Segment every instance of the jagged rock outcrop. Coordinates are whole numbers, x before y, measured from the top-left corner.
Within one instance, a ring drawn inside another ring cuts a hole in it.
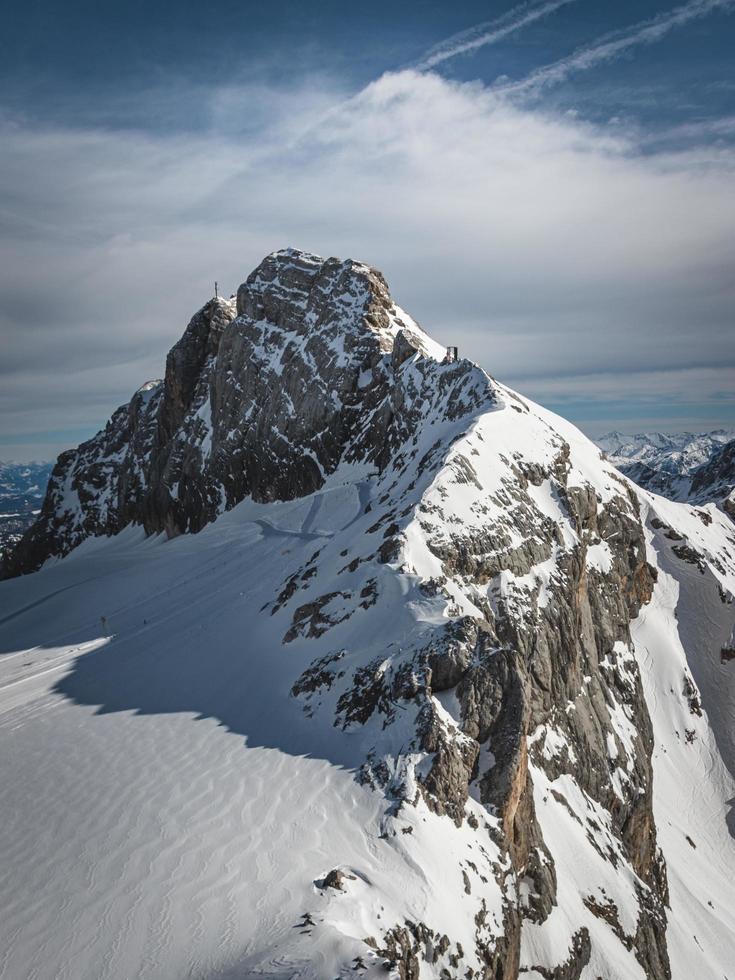
[[[382,716],[382,726],[395,722],[397,704],[412,701],[419,706],[413,750],[424,760],[399,779],[384,758],[368,757],[362,778],[387,790],[399,808],[422,799],[430,809],[462,825],[472,793],[497,817],[491,835],[528,893],[525,903],[504,905],[503,976],[515,976],[521,962],[519,942],[524,920],[542,925],[558,902],[555,865],[537,817],[534,796],[535,772],[550,780],[573,773],[575,789],[607,816],[607,840],[596,840],[601,827],[591,818],[584,831],[606,860],[627,865],[640,882],[638,924],[624,939],[649,977],[669,977],[665,932],[666,879],[652,814],[651,727],[635,661],[630,654],[629,623],[651,595],[657,572],[648,564],[636,499],[625,483],[612,478],[605,501],[588,485],[576,485],[569,445],[552,437],[554,452],[545,464],[506,460],[504,471],[489,474],[469,461],[484,439],[481,426],[456,445],[418,510],[397,525],[405,535],[418,523],[428,553],[440,564],[442,574],[430,593],[472,611],[435,630],[413,650],[404,642],[401,655],[357,669],[350,679],[348,656],[339,658],[339,677],[320,679],[332,689],[340,689],[336,717],[341,725],[367,724],[374,715]],[[589,933],[569,937],[576,962],[548,976],[578,976],[589,949]],[[479,935],[477,955],[489,961],[497,951],[497,943]],[[451,516],[458,483],[465,488],[462,518]],[[450,720],[437,697],[452,690],[456,711]],[[557,801],[566,808],[573,805],[557,790]]]
[[[735,440],[731,440],[714,453],[708,462],[697,468],[693,473],[689,496],[692,501],[699,504],[716,501],[731,518],[735,521]]]
[[[2,566],[5,578],[37,569],[48,557],[66,554],[90,535],[114,534],[130,523],[142,524],[148,533],[196,531],[247,496],[260,501],[297,498],[316,490],[343,459],[382,468],[400,443],[411,413],[391,403],[392,371],[386,353],[404,358],[433,344],[393,302],[381,274],[361,264],[286,250],[269,255],[238,290],[237,300],[213,299],[194,316],[181,339],[168,354],[164,381],[148,383],[115,412],[105,429],[80,447],[61,454],[53,471],[40,518]]]

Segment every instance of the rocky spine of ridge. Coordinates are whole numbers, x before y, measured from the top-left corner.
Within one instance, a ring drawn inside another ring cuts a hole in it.
[[[630,637],[630,622],[651,596],[657,573],[648,563],[636,497],[625,482],[611,474],[605,500],[593,485],[580,483],[570,444],[533,418],[521,399],[514,399],[505,410],[521,432],[530,426],[544,461],[520,453],[500,454],[496,472],[482,472],[486,436],[481,420],[429,465],[420,488],[418,507],[403,507],[414,495],[410,484],[402,484],[404,459],[380,476],[390,489],[372,530],[397,542],[389,558],[408,580],[415,574],[404,545],[418,535],[439,573],[419,586],[429,601],[444,603],[449,622],[402,637],[399,647],[366,660],[347,645],[330,657],[319,657],[293,686],[309,714],[328,713],[340,730],[366,729],[375,740],[358,778],[385,793],[392,818],[424,805],[458,827],[478,825],[470,800],[480,800],[486,810],[478,831],[486,852],[497,849],[485,866],[502,892],[502,925],[490,916],[491,895],[484,894],[474,855],[465,863],[465,890],[477,896],[474,965],[455,973],[449,957],[446,976],[515,978],[531,968],[544,977],[579,978],[598,939],[583,922],[569,937],[567,956],[555,964],[522,961],[523,930],[543,930],[559,902],[556,869],[537,810],[534,783],[550,784],[566,773],[585,807],[554,788],[545,791],[584,828],[585,841],[617,874],[633,878],[638,911],[635,928],[627,932],[613,894],[598,902],[599,883],[589,880],[588,913],[613,931],[650,979],[670,977],[666,940],[667,868],[657,845],[652,805],[652,729]],[[409,980],[419,979],[426,946],[441,941],[427,923],[397,923],[374,947]],[[329,614],[334,592],[308,602],[296,591],[307,586],[288,581],[274,611],[290,610],[293,624],[284,641],[328,635],[336,625]],[[374,573],[369,556],[346,566],[360,576],[351,590],[375,603]],[[558,522],[538,503],[548,495],[559,504]],[[415,734],[405,741],[405,711],[413,711]],[[444,708],[447,697],[456,705],[450,718]],[[541,568],[554,566],[545,585]],[[452,934],[445,936],[447,950],[456,946]],[[458,517],[458,501],[468,504]],[[318,590],[318,574],[308,594]]]
[[[473,946],[462,945],[443,922],[385,921],[379,934],[365,937],[365,955],[402,980],[431,976],[514,980],[525,972],[559,980],[579,979],[605,936],[651,980],[670,978],[666,938],[667,870],[657,844],[652,802],[652,729],[629,627],[655,586],[636,498],[628,483],[599,459],[591,470],[582,450],[468,361],[442,365],[437,348],[393,302],[381,274],[363,265],[288,251],[269,256],[238,290],[237,303],[213,300],[196,315],[168,358],[165,379],[139,391],[93,440],[59,457],[40,518],[12,556],[6,575],[32,571],[51,555],[65,554],[91,534],[113,534],[132,522],[169,535],[198,530],[247,496],[263,503],[309,495],[339,469],[346,480],[371,480],[374,489],[361,552],[346,553],[337,534],[298,572],[289,577],[267,613],[284,622],[283,643],[315,647],[312,665],[294,680],[293,696],[309,715],[343,732],[359,732],[366,751],[357,777],[385,800],[385,837],[396,836],[397,819],[419,820],[424,808],[464,841],[465,857],[445,898],[448,907],[468,901]],[[364,626],[351,636],[349,619],[358,608],[380,615],[385,575],[397,580],[432,612],[379,651],[370,650]],[[560,953],[553,941],[569,870],[556,865],[550,833],[566,819],[592,869],[587,891],[578,907]],[[610,890],[612,881],[629,891],[635,915]],[[340,592],[321,584],[333,567],[345,583]]]

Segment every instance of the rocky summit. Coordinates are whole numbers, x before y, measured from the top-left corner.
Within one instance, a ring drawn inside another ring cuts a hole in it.
[[[468,359],[454,359],[394,302],[381,274],[367,265],[288,250],[267,256],[230,300],[212,299],[194,317],[167,357],[165,379],[144,385],[95,438],[58,458],[40,516],[4,563],[5,650],[31,651],[6,669],[7,719],[24,725],[41,774],[50,766],[80,787],[60,811],[57,837],[88,823],[87,843],[38,858],[45,889],[18,874],[10,913],[0,927],[6,964],[34,964],[37,953],[26,917],[72,924],[88,941],[46,953],[47,974],[104,977],[351,977],[611,980],[725,977],[735,961],[735,842],[728,829],[735,759],[735,526],[715,503],[676,503],[635,485],[573,426],[498,383]],[[99,900],[61,900],[57,877],[84,875],[86,846],[109,853],[108,879],[89,883]],[[28,834],[49,793],[39,775],[38,796],[18,803],[21,823],[0,829],[4,853],[14,853],[14,832]],[[40,753],[43,726],[52,724],[59,752]],[[117,793],[126,800],[118,825],[108,814]],[[160,791],[162,801],[152,820],[147,800]],[[64,668],[49,688],[40,675]]]
[[[165,380],[147,382],[92,440],[61,456],[53,472],[41,518],[16,552],[9,567],[10,575],[35,570],[51,555],[65,554],[91,534],[113,534],[131,523],[141,524],[148,533],[196,531],[248,496],[257,501],[286,500],[315,492],[343,461],[382,469],[418,420],[421,407],[407,404],[394,370],[417,350],[435,355],[439,349],[392,300],[382,275],[364,265],[287,250],[268,256],[239,289],[236,300],[213,299],[197,313],[167,357]],[[419,398],[436,400],[427,374]],[[470,397],[458,384],[454,400]],[[451,373],[469,375],[467,363]]]

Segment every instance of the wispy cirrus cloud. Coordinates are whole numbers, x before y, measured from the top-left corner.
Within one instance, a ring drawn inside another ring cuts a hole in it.
[[[409,67],[419,71],[425,71],[433,69],[445,62],[456,57],[496,43],[529,25],[576,1],[577,0],[550,0],[544,3],[522,3],[495,20],[484,22],[450,37],[434,46],[421,58]]]
[[[551,64],[538,68],[522,79],[499,86],[499,90],[505,94],[528,95],[564,81],[572,75],[615,60],[634,48],[654,44],[676,29],[715,12],[729,12],[735,8],[735,0],[688,0],[690,1],[647,20],[639,22],[626,29],[602,36],[596,41]]]

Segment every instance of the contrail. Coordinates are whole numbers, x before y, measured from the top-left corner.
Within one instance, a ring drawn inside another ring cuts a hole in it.
[[[531,92],[563,81],[571,74],[590,69],[602,63],[612,61],[632,48],[654,43],[675,29],[718,10],[726,11],[735,6],[735,0],[689,0],[691,1],[648,20],[640,22],[625,30],[606,35],[590,46],[579,49],[571,55],[556,62],[533,71],[524,79],[499,86],[496,91],[509,94]]]
[[[451,37],[432,48],[418,61],[409,66],[418,71],[427,71],[448,60],[460,55],[494,43],[576,0],[551,0],[538,6],[528,3],[518,5],[496,20],[485,22]]]
[[[402,70],[411,70],[422,73],[456,56],[494,43],[532,23],[577,0],[549,0],[541,4],[528,1],[514,7],[495,20],[484,22],[450,37],[428,50],[419,60],[403,66]],[[311,124],[297,136],[291,145],[295,145],[357,99],[370,86],[366,86],[357,93],[345,99],[325,112],[316,122]]]
[[[675,28],[719,10],[726,11],[735,7],[735,0],[690,0],[680,6],[623,30],[604,35],[595,42],[554,63],[537,69],[521,80],[494,86],[491,90],[501,95],[529,93],[564,80],[569,74],[590,69],[601,63],[613,60],[633,47],[654,43]],[[494,43],[576,0],[549,0],[544,3],[522,3],[495,20],[486,22],[451,37],[432,48],[420,59],[403,67],[419,72],[424,72],[456,56]],[[310,125],[293,140],[291,145],[296,145],[360,96],[369,85],[356,94],[347,98],[327,111],[320,119]]]

